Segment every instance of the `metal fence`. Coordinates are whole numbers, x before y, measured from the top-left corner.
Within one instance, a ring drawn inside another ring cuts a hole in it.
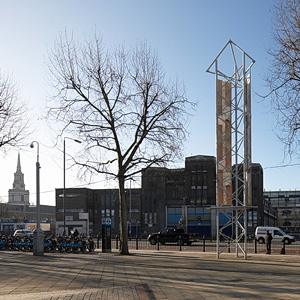
[[[129,238],[128,243],[129,250],[131,249],[140,250],[147,249],[145,250],[164,251],[175,251],[198,252],[217,252],[217,244],[216,240],[208,239],[200,239],[192,243],[192,245],[188,245],[166,244],[157,243],[156,245],[151,245],[146,238]],[[300,241],[289,244],[279,243],[273,242],[271,252],[274,254],[300,254]],[[247,243],[247,253],[266,253],[266,244],[260,244],[254,239],[250,239]],[[222,252],[233,253],[237,253],[236,244],[231,244],[225,241],[219,243],[219,246]],[[119,238],[118,237],[111,239],[111,246],[112,250],[119,249],[120,243]],[[101,239],[97,239],[97,248],[102,248]],[[243,243],[241,243],[241,247],[244,247]]]

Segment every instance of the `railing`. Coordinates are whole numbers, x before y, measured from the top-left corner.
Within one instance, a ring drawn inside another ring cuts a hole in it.
[[[216,240],[210,239],[203,237],[193,241],[191,245],[188,245],[180,243],[156,243],[155,245],[151,245],[149,241],[145,238],[137,237],[129,238],[128,243],[129,250],[139,250],[168,251],[175,251],[198,252],[217,252],[217,244]],[[296,255],[300,254],[300,241],[296,241],[296,242],[289,244],[272,242],[271,249],[271,254],[292,254]],[[260,254],[266,253],[266,244],[260,244],[254,239],[249,239],[247,243],[247,253],[262,253]],[[223,241],[219,243],[220,250],[222,248],[222,252],[233,253],[237,251],[236,247],[236,243],[231,243],[228,241]],[[3,237],[0,241],[0,250],[11,250],[15,248],[12,246],[12,242],[10,242]],[[120,243],[118,235],[111,240],[111,250],[119,249]],[[97,249],[102,249],[102,240],[99,234],[97,237],[93,239]],[[240,244],[241,248],[245,247],[242,242]]]
[[[146,250],[167,251],[176,251],[199,252],[216,252],[217,244],[216,240],[205,238],[201,238],[194,242],[190,245],[184,245],[173,243],[163,243],[165,244],[158,243],[151,245],[147,239],[138,237],[128,238],[128,245],[129,249],[141,250],[146,249]],[[276,242],[272,242],[271,253],[274,254],[300,254],[300,241],[289,244],[280,243]],[[249,239],[247,243],[247,253],[266,253],[266,244],[260,244],[254,239]],[[219,243],[220,249],[226,249],[222,252],[232,253],[236,253],[236,245],[227,241],[223,241]],[[120,244],[119,236],[113,238],[111,242],[111,249],[118,249]],[[101,250],[101,240],[97,240],[97,245]],[[241,247],[244,247],[243,243],[241,242]]]

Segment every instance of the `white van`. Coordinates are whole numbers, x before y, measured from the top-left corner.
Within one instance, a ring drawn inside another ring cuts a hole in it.
[[[260,226],[256,228],[255,233],[255,237],[260,244],[263,244],[264,242],[267,231],[272,235],[272,242],[281,242],[282,244],[283,240],[285,244],[291,244],[289,243],[295,242],[295,237],[287,234],[284,231],[277,227],[266,227]]]

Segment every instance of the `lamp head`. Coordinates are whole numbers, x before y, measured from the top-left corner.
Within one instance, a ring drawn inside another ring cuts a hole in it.
[[[34,144],[32,142],[30,145],[31,148],[34,148]]]

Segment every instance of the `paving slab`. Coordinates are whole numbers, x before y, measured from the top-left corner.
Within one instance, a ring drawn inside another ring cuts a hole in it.
[[[43,256],[34,256],[28,252],[0,251],[0,300],[30,300],[65,300],[69,299],[96,300],[132,300],[160,300],[169,299],[173,300],[224,299],[300,299],[300,256],[294,255],[271,255],[255,254],[249,255],[247,260],[232,253],[223,253],[218,260],[215,253],[209,252],[188,252],[172,251],[132,250],[130,256],[122,256],[115,252],[111,253],[103,253],[99,251],[84,254],[48,253]]]

